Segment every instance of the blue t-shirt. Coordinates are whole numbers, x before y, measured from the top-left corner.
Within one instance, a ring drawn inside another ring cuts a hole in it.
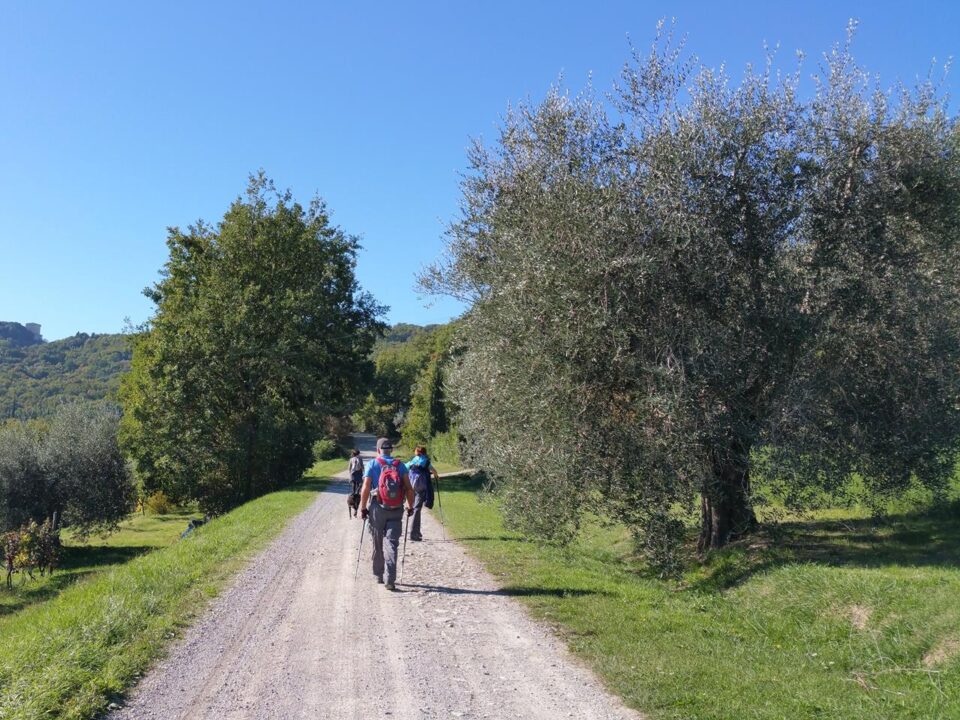
[[[430,461],[428,457],[424,455],[416,455],[407,463],[408,467],[416,467],[429,468],[430,464]]]

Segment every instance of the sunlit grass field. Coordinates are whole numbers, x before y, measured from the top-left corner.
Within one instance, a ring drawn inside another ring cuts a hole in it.
[[[878,522],[858,511],[831,510],[806,519],[781,522],[762,535],[713,555],[705,566],[692,564],[680,580],[660,580],[635,557],[629,535],[621,528],[592,524],[570,548],[538,547],[504,528],[495,502],[480,495],[477,481],[444,479],[443,508],[447,526],[535,616],[554,625],[575,652],[626,702],[654,719],[740,719],[866,718],[878,720],[960,718],[960,514],[956,505],[935,513],[902,514]]]
[[[5,585],[0,585],[0,619],[35,603],[50,599],[77,581],[126,562],[146,552],[171,545],[187,527],[190,519],[202,517],[200,512],[182,511],[163,515],[134,515],[121,524],[119,531],[105,536],[94,535],[84,541],[64,532],[60,565],[52,575],[42,576],[35,574],[32,580],[21,574],[14,574],[12,590],[8,590]]]

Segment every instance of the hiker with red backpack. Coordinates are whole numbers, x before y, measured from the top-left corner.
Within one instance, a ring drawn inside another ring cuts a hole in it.
[[[392,457],[393,446],[389,438],[380,438],[377,442],[377,457],[370,461],[365,470],[360,500],[361,518],[368,520],[373,546],[373,573],[379,583],[385,583],[386,589],[395,590],[397,570],[397,553],[402,530],[404,503],[408,517],[413,511],[414,495],[407,468],[401,461]]]
[[[415,455],[407,464],[415,497],[410,534],[410,541],[422,541],[421,524],[421,513],[424,506],[432,510],[434,503],[434,492],[431,477],[439,482],[439,474],[433,466],[424,446],[416,446]]]

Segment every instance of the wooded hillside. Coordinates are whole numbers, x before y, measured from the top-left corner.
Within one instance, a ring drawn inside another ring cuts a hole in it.
[[[0,420],[11,418],[27,419],[49,415],[59,404],[72,399],[98,400],[115,398],[121,375],[129,369],[130,350],[125,336],[118,334],[93,334],[79,333],[72,337],[56,341],[25,345],[9,334],[0,335]],[[5,323],[14,327],[18,323]]]

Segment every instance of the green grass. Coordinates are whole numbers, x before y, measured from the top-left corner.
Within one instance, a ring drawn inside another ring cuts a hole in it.
[[[333,458],[335,459],[318,461],[305,473],[305,477],[320,478],[328,478],[347,470],[349,458]]]
[[[902,515],[876,525],[868,518],[828,513],[830,519],[783,523],[744,544],[714,555],[706,566],[693,566],[681,582],[659,580],[632,555],[632,544],[623,529],[592,525],[569,549],[541,548],[504,529],[494,501],[480,501],[476,482],[445,479],[443,505],[447,526],[537,617],[554,625],[576,654],[586,661],[626,703],[655,719],[802,718],[930,719],[960,717],[960,524],[956,508],[941,513]]]
[[[87,718],[95,716],[109,700],[130,686],[163,649],[245,563],[282,530],[288,520],[306,508],[326,483],[313,479],[257,499],[201,527],[183,541],[169,544],[169,530],[185,527],[181,516],[169,527],[163,518],[136,520],[107,544],[77,560],[83,579],[70,581],[44,602],[40,596],[0,617],[0,719],[17,720],[40,718]],[[97,558],[109,569],[95,571]],[[152,552],[144,552],[158,544],[170,545]],[[53,577],[68,577],[69,570]]]
[[[36,603],[48,601],[79,580],[112,567],[123,564],[146,552],[172,544],[186,528],[190,518],[200,517],[200,513],[183,511],[164,515],[135,515],[121,524],[118,531],[105,537],[94,536],[84,541],[65,533],[63,537],[64,545],[59,566],[53,575],[41,576],[36,574],[32,580],[20,573],[14,576],[12,589],[8,590],[5,585],[0,585],[0,619]]]

